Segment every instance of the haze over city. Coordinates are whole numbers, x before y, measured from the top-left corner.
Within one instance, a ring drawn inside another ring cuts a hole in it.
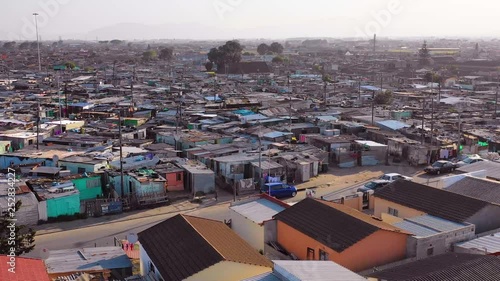
[[[21,6],[18,1],[8,0],[2,2],[0,13],[0,40],[31,40],[35,37],[32,13],[39,13],[39,30],[42,40],[68,39],[91,40],[109,40],[118,38],[122,40],[167,39],[234,39],[312,37],[366,37],[374,33],[386,37],[424,37],[428,36],[465,37],[492,37],[500,35],[500,28],[493,23],[500,5],[497,1],[476,0],[472,6],[469,1],[393,0],[381,1],[359,0],[355,1],[341,0],[286,1],[242,0],[170,0],[166,1],[152,0],[141,1],[123,0],[100,1],[96,0],[79,1],[75,0],[25,0]]]

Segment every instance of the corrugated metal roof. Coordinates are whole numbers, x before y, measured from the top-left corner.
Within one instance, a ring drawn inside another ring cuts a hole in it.
[[[392,224],[397,227],[408,231],[419,237],[424,237],[434,235],[443,232],[447,232],[463,228],[468,225],[457,223],[450,221],[437,217],[429,215],[424,215],[411,218],[407,218],[400,222]]]
[[[475,249],[484,250],[491,254],[500,252],[500,233],[498,233],[491,235],[482,237],[465,242],[456,244],[455,246],[460,248],[469,249]]]
[[[261,223],[268,220],[272,219],[273,216],[285,209],[285,208],[275,203],[265,199],[259,199],[254,201],[230,207],[233,210],[252,221],[256,223]]]
[[[48,273],[63,273],[84,271],[81,269],[85,267],[85,271],[98,271],[106,269],[116,269],[133,267],[125,252],[119,247],[96,247],[98,248],[67,249],[63,250],[51,251],[49,258],[45,260]]]
[[[407,231],[415,235],[415,236],[422,237],[431,236],[439,233],[439,232],[420,225],[407,221],[402,221],[397,223],[393,224],[395,226],[402,229]]]
[[[398,130],[406,127],[410,127],[410,126],[402,122],[401,122],[394,120],[385,120],[376,122],[378,124],[392,130]]]
[[[285,278],[285,280],[303,280],[326,281],[357,281],[366,280],[365,278],[334,262],[330,261],[303,261],[281,260],[274,260],[274,271]]]
[[[465,224],[458,223],[447,220],[437,217],[429,215],[422,215],[424,216],[420,216],[406,219],[408,221],[410,221],[427,227],[440,232],[446,232],[462,228],[466,226]]]
[[[261,168],[264,170],[272,169],[283,168],[283,166],[278,163],[271,161],[270,161],[264,160],[266,161],[261,161]],[[255,167],[259,167],[259,163],[258,161],[256,162],[252,162],[251,164]]]

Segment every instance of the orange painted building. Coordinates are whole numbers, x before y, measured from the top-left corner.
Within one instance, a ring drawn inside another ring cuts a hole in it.
[[[302,260],[331,260],[353,271],[357,272],[401,260],[406,258],[406,251],[407,239],[410,234],[389,224],[346,206],[325,201],[308,198],[276,215],[277,225],[277,241],[282,247]]]

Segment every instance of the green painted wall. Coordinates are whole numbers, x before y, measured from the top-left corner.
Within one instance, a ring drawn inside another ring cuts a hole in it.
[[[74,179],[72,181],[75,186],[75,188],[79,190],[80,194],[80,200],[83,200],[94,199],[102,195],[102,191],[101,180],[99,176],[95,176],[97,177],[90,177],[86,178]],[[93,183],[97,183],[98,181],[98,185],[92,184],[92,187],[88,187],[89,182]]]
[[[47,215],[50,219],[50,217],[57,217],[63,215],[73,215],[76,213],[80,213],[80,199],[79,192],[71,195],[62,197],[47,199]]]

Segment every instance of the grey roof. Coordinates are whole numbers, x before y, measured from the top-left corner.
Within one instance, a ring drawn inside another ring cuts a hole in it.
[[[465,242],[456,244],[455,247],[467,249],[477,249],[481,251],[485,251],[490,254],[499,253],[500,251],[500,233],[496,233],[496,234],[486,236],[475,239]]]
[[[259,275],[246,279],[242,280],[243,281],[284,281],[278,277],[275,273],[271,272],[270,272],[268,273],[267,273]]]
[[[93,247],[91,248],[81,248],[70,249],[51,251],[49,258],[45,260],[46,267],[49,274],[56,273],[77,272],[96,271],[107,269],[111,269],[132,268],[132,263],[121,247]]]
[[[265,199],[260,199],[253,201],[249,202],[238,205],[232,206],[230,208],[243,216],[256,223],[261,223],[268,220],[271,220],[273,216],[285,209],[284,207]]]
[[[280,164],[272,161],[262,160],[261,161],[261,168],[264,170],[273,169],[282,168],[284,167]],[[259,163],[258,161],[256,162],[251,162],[251,164],[255,167],[259,167]]]
[[[466,165],[457,169],[457,171],[458,171],[466,173],[474,172],[482,170],[486,170],[486,177],[491,179],[498,180],[500,181],[500,163],[495,162],[491,161],[480,161],[472,164]]]
[[[467,226],[466,224],[457,223],[433,216],[429,215],[424,215],[411,218],[407,218],[400,222],[392,224],[397,227],[408,231],[412,233],[418,237],[425,237],[434,235],[443,232],[447,232],[463,228]]]
[[[466,177],[446,188],[446,190],[452,192],[483,200],[489,202],[500,204],[500,182],[491,181],[473,177]]]
[[[332,281],[359,281],[363,280],[366,281],[366,279],[359,275],[332,261],[303,261],[281,260],[274,260],[274,271],[280,276],[285,277],[285,280]]]

